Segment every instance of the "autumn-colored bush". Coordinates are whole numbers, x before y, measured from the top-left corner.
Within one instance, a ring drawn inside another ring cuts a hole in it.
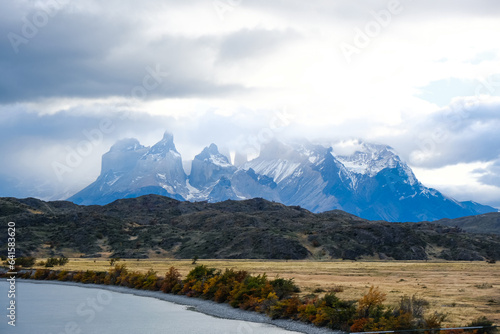
[[[298,307],[298,320],[311,323],[314,322],[317,314],[317,308],[315,304],[315,300],[309,301],[311,300],[308,300]]]
[[[95,283],[96,281],[96,274],[94,271],[88,270],[81,275],[80,282],[85,283]]]
[[[230,293],[230,305],[234,307],[238,307],[243,306],[247,304],[250,297],[261,298],[267,297],[270,292],[273,292],[273,289],[268,280],[266,274],[254,276],[247,275],[243,281],[236,283],[233,289]]]
[[[57,276],[57,280],[62,281],[66,281],[70,280],[72,276],[70,278],[70,273],[68,271],[64,270],[60,272],[59,272]]]
[[[33,277],[33,279],[38,280],[43,280],[47,278],[50,273],[50,270],[46,269],[37,269],[34,274]]]
[[[203,298],[214,300],[221,303],[226,301],[230,298],[230,294],[236,285],[244,280],[248,274],[246,271],[235,271],[232,269],[226,269],[223,274],[219,271],[213,276],[206,281],[204,286],[203,293]]]
[[[301,300],[297,297],[293,297],[287,299],[281,300],[271,307],[268,313],[272,319],[287,318],[294,319],[298,316],[299,312],[299,308],[302,304]]]
[[[275,292],[270,292],[267,296],[267,297],[262,299],[261,303],[257,306],[255,310],[258,312],[265,313],[269,313],[272,307],[277,303],[279,299],[276,294]]]
[[[316,318],[312,321],[315,325],[322,326],[334,329],[347,330],[351,325],[356,315],[356,311],[355,302],[342,300],[336,296],[335,292],[330,292],[316,302]]]
[[[216,273],[216,268],[209,268],[204,265],[199,265],[190,271],[183,282],[183,287],[180,293],[184,294],[190,297],[200,296],[203,294],[205,282],[217,275],[221,273],[219,272]]]
[[[45,279],[46,280],[56,280],[57,278],[57,272],[53,271],[49,271],[49,273]]]
[[[128,273],[128,271],[125,264],[120,265],[116,264],[114,268],[109,271],[104,280],[104,284],[113,285],[120,285],[121,281],[121,278]]]
[[[175,292],[173,293],[180,291],[180,284],[182,283],[181,278],[181,276],[178,270],[172,266],[166,274],[161,286],[161,291],[165,292],[166,293]]]
[[[366,325],[368,324],[369,320],[370,319],[364,318],[359,318],[355,320],[351,326],[350,329],[351,332],[359,332],[363,331]]]
[[[380,311],[380,308],[385,300],[386,294],[380,291],[378,287],[371,286],[369,292],[361,298],[358,302],[358,310],[360,317],[368,318],[376,313]]]
[[[21,278],[28,279],[32,278],[33,274],[34,276],[34,271],[30,271],[32,270],[28,271],[27,271],[19,276]]]

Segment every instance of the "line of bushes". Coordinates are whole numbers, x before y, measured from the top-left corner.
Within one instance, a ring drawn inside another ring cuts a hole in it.
[[[17,271],[21,270],[21,268],[28,268],[34,266],[36,262],[36,258],[29,256],[27,257],[20,257],[13,259],[8,260],[2,256],[0,260],[4,261],[3,264],[8,265],[13,262]],[[69,259],[63,255],[59,258],[49,258],[45,261],[41,261],[36,264],[47,267],[62,266],[66,265],[69,261]]]
[[[102,271],[75,271],[40,269],[24,272],[18,277],[30,279],[66,281],[123,286],[138,289],[159,291],[201,298],[221,303],[229,303],[232,307],[264,313],[275,319],[291,319],[339,330],[356,332],[367,331],[399,330],[423,328],[440,328],[446,316],[438,312],[426,314],[429,303],[425,300],[416,296],[402,296],[398,305],[392,307],[384,304],[385,294],[373,285],[365,296],[356,301],[341,300],[332,290],[321,297],[315,296],[301,298],[296,294],[300,291],[293,279],[276,278],[271,280],[265,275],[252,275],[245,271],[229,269],[222,271],[202,265],[195,266],[183,280],[177,268],[171,267],[163,278],[151,269],[146,273],[131,271],[123,264],[116,266],[108,272]],[[482,321],[483,325],[492,325],[487,319],[478,319],[475,324]]]

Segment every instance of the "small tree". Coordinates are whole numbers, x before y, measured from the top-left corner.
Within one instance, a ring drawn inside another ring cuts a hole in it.
[[[199,258],[197,255],[195,255],[192,260],[192,264],[195,265],[197,262]]]
[[[54,267],[54,266],[59,264],[59,262],[57,258],[48,258],[46,262],[45,263],[45,267]]]
[[[371,286],[369,292],[361,298],[358,302],[358,309],[360,316],[367,318],[369,317],[371,311],[377,307],[382,305],[386,298],[386,294],[380,291],[378,287]]]
[[[110,265],[112,266],[120,260],[120,258],[118,257],[113,257],[115,258],[111,258],[110,261]]]
[[[63,255],[63,256],[58,259],[58,265],[63,266],[69,262],[69,259]]]

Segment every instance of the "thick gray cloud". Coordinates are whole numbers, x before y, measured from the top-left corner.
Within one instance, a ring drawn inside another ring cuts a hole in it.
[[[487,185],[493,185],[499,187],[500,187],[500,156],[499,159],[498,159],[485,169],[483,169],[475,170],[476,173],[481,174],[481,175],[478,180],[484,184]]]
[[[135,6],[121,6],[122,11],[118,13],[107,12],[113,10],[110,4],[100,6],[97,12],[81,10],[77,11],[69,5],[60,9],[51,17],[46,14],[47,22],[38,28],[34,25],[37,21],[37,13],[46,13],[37,8],[26,4],[22,7],[11,5],[3,8],[0,30],[6,32],[7,38],[0,39],[0,68],[2,72],[0,79],[0,102],[4,103],[35,100],[50,97],[90,97],[129,96],[134,95],[134,87],[143,83],[144,77],[151,73],[151,69],[162,74],[160,87],[154,89],[148,96],[178,97],[228,94],[243,88],[238,84],[219,84],[210,79],[213,75],[213,64],[216,59],[220,42],[224,44],[224,39],[218,36],[192,37],[170,34],[153,37],[147,34],[149,27],[147,17],[142,17]],[[265,32],[257,31],[257,37],[264,37]],[[248,32],[250,42],[252,32]],[[154,80],[149,83],[154,86]]]
[[[57,9],[51,9],[50,14],[38,15],[44,12],[33,2],[14,2],[2,1],[0,29],[7,36],[13,33],[23,39],[0,38],[0,103],[27,101],[50,97],[106,97],[111,95],[128,96],[148,73],[147,67],[153,68],[157,66],[170,75],[162,79],[162,86],[150,93],[147,97],[223,96],[246,90],[240,82],[218,83],[216,70],[225,63],[272,53],[276,48],[300,37],[299,33],[290,28],[286,30],[254,28],[243,28],[238,31],[216,35],[205,34],[197,36],[175,32],[155,35],[149,32],[158,22],[150,17],[157,11],[167,11],[184,10],[185,20],[195,26],[199,18],[213,20],[217,15],[212,5],[197,1],[180,2],[170,1],[166,2],[154,1],[143,4],[132,2],[105,2],[89,1],[82,4],[69,3]],[[299,27],[320,21],[342,20],[349,21],[352,26],[363,23],[372,18],[370,12],[388,6],[384,1],[342,2],[321,1],[306,5],[301,1],[241,1],[233,11],[255,10],[267,15],[274,15],[277,20],[288,20]],[[464,14],[473,15],[497,15],[500,11],[500,5],[489,1],[471,2],[461,1],[445,1],[432,5],[447,8],[438,14],[448,16]],[[404,14],[410,17],[429,14],[428,5],[400,0],[409,10]],[[205,9],[202,14],[192,14],[198,6]],[[173,19],[167,16],[165,20]]]
[[[437,168],[459,163],[486,162],[496,159],[500,154],[500,119],[499,115],[500,107],[500,101],[488,102],[475,99],[457,99],[450,106],[446,107],[417,123],[405,135],[407,157],[411,163],[420,167]]]

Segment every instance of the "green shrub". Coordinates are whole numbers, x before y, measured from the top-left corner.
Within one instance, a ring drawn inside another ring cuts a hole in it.
[[[476,332],[478,334],[491,334],[498,333],[498,329],[496,328],[491,327],[492,325],[493,327],[493,322],[488,319],[484,316],[482,316],[473,321],[466,326],[471,327],[478,327],[482,326],[486,327],[490,327],[490,328],[477,329]]]
[[[59,258],[48,258],[46,262],[40,263],[40,265],[44,265],[46,267],[63,266],[69,262],[69,260],[67,257],[63,256]]]
[[[15,264],[24,267],[32,267],[34,264],[35,266],[36,258],[32,257],[20,257],[15,259]]]
[[[294,283],[294,279],[293,278],[289,279],[277,278],[271,281],[270,282],[270,283],[273,287],[276,294],[279,299],[282,299],[287,298],[291,296],[295,293],[296,293],[300,292],[300,288]]]

